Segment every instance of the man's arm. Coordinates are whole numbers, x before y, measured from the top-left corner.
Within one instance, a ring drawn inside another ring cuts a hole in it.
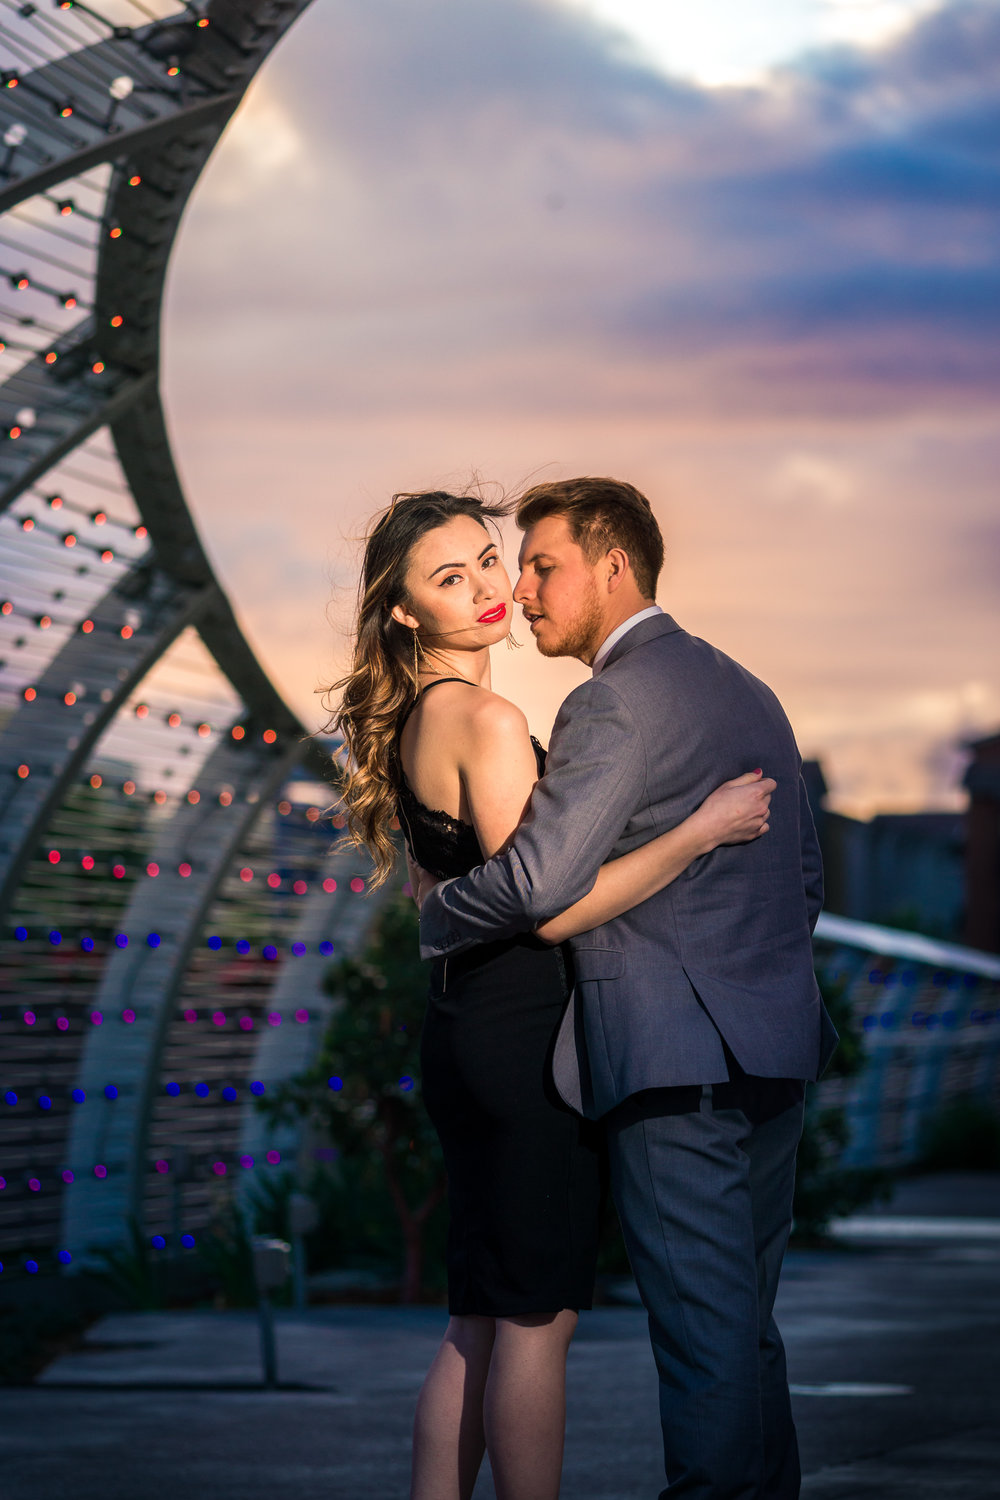
[[[461,878],[440,884],[425,900],[421,913],[421,955],[426,958],[458,952],[477,942],[486,942],[534,927],[586,895],[641,800],[646,778],[644,748],[627,710],[612,688],[595,678],[574,691],[561,708],[554,730],[545,774],[533,791],[529,810],[509,849]]]
[[[816,922],[823,906],[824,894],[824,884],[821,853],[804,781],[800,775],[800,820],[803,881],[806,897],[810,931],[815,929]]]

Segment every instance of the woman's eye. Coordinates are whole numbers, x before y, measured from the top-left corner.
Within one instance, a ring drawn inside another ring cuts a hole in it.
[[[484,559],[482,567],[487,568],[495,566],[499,561],[499,557],[495,554],[493,554]]]
[[[446,576],[441,582],[441,587],[446,586],[455,582],[461,582],[463,576],[459,574],[454,574]]]

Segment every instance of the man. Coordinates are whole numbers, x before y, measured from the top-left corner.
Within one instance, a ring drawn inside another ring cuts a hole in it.
[[[795,1152],[801,1130],[804,1081],[819,1076],[836,1039],[817,992],[810,937],[822,900],[821,868],[794,738],[772,692],[727,656],[685,632],[653,602],[664,546],[648,501],[629,484],[585,478],[535,486],[518,505],[521,574],[515,592],[542,655],[573,655],[593,668],[592,679],[568,695],[554,726],[546,770],[509,851],[428,895],[420,915],[423,956],[444,956],[536,925],[588,893],[601,864],[680,822],[719,784],[757,766],[777,780],[767,836],[747,845],[718,847],[652,899],[572,942],[576,1000],[563,1023],[554,1063],[556,1083],[567,1102],[606,1125],[615,1198],[631,1262],[646,1309],[659,1377],[667,1486],[660,1500],[795,1500],[801,1482],[783,1349],[771,1311],[790,1225]]]

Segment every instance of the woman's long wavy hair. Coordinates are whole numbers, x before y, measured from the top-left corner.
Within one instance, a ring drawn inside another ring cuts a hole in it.
[[[510,512],[509,504],[489,504],[473,494],[458,496],[442,491],[395,494],[388,508],[377,516],[366,537],[351,671],[328,689],[330,696],[340,695],[328,728],[342,733],[347,754],[342,800],[350,842],[368,849],[376,865],[372,887],[382,884],[394,868],[396,850],[390,825],[396,813],[399,779],[397,748],[399,721],[419,695],[418,655],[421,648],[413,630],[392,619],[392,608],[407,601],[406,578],[413,548],[423,536],[458,516],[468,516],[485,528]]]

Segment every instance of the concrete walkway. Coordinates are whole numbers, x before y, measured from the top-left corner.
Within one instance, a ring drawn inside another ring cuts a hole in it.
[[[0,1492],[5,1500],[175,1500],[186,1495],[238,1500],[406,1500],[408,1435],[415,1395],[444,1323],[442,1310],[341,1307],[278,1314],[279,1391],[261,1391],[256,1322],[252,1313],[121,1314],[96,1324],[82,1350],[55,1361],[35,1388],[0,1392]],[[1000,1329],[1000,1237],[961,1232],[962,1219],[1000,1222],[1000,1177],[953,1178],[935,1199],[925,1184],[896,1199],[889,1216],[924,1224],[920,1233],[851,1232],[840,1249],[789,1255],[780,1301],[804,1461],[806,1500],[1000,1500],[1000,1391],[996,1377]],[[584,1315],[570,1357],[565,1500],[654,1500],[662,1483],[654,1373],[641,1309],[615,1305]],[[486,1500],[494,1493],[485,1472],[475,1497]]]

